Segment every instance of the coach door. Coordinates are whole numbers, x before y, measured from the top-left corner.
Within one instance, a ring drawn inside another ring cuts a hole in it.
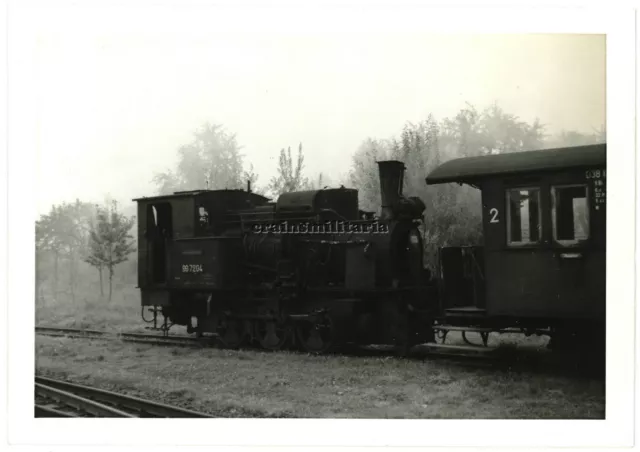
[[[550,215],[548,241],[545,250],[548,266],[545,267],[555,299],[551,312],[555,312],[560,316],[589,318],[603,315],[606,281],[606,254],[605,169],[597,168],[550,176],[548,190]]]
[[[548,200],[544,197],[545,189],[543,181],[538,178],[519,179],[514,181],[490,180],[483,185],[483,198],[485,247],[486,303],[488,314],[500,316],[535,316],[544,314],[544,301],[551,293],[545,267],[548,263],[545,249],[545,213],[548,208]]]

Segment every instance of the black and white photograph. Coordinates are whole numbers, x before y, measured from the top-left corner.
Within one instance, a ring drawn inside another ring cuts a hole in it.
[[[290,446],[607,446],[633,443],[635,184],[635,10],[441,8],[416,4],[246,4],[194,2],[78,2],[10,2],[7,10],[8,138],[8,355],[23,371],[8,363],[9,407],[16,407],[14,444],[38,446],[199,445]]]

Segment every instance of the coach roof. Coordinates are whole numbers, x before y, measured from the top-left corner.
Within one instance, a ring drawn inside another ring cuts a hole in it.
[[[426,177],[427,184],[436,184],[454,182],[466,182],[485,178],[522,173],[528,173],[554,171],[570,168],[601,166],[606,165],[606,143],[600,144],[583,146],[501,154],[462,158],[451,160],[439,166]]]

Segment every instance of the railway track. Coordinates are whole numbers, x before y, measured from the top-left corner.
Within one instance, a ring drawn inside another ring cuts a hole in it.
[[[48,378],[36,376],[35,381],[35,417],[71,417],[158,418],[209,418],[213,416],[202,413],[151,401],[110,391]]]
[[[196,338],[189,336],[163,336],[156,334],[128,333],[111,333],[102,331],[67,328],[41,327],[36,327],[36,333],[39,335],[88,339],[117,340],[127,342],[186,347],[199,347],[212,346],[215,342],[213,337]],[[492,349],[484,347],[452,346],[437,344],[423,344],[415,347],[419,355],[441,359],[454,358],[461,358],[476,362],[492,363],[491,357]],[[389,350],[365,347],[352,348],[344,354],[355,356],[390,354]],[[268,352],[256,347],[256,351]]]
[[[602,372],[596,366],[594,370],[588,361],[581,362],[571,355],[556,356],[552,353],[531,352],[502,350],[492,347],[434,344],[429,343],[415,346],[409,358],[416,359],[432,360],[458,366],[525,372],[554,375],[562,374],[587,377],[594,375],[600,376]],[[202,348],[212,346],[216,343],[213,337],[198,338],[187,336],[164,336],[156,334],[126,333],[110,333],[101,331],[66,328],[36,327],[37,335],[104,340],[120,340],[126,342],[151,344],[163,346]],[[393,350],[366,347],[355,347],[338,353],[342,355],[356,357],[393,356]],[[266,353],[272,352],[259,348],[246,347],[242,349]]]
[[[64,337],[90,339],[119,340],[126,342],[145,343],[174,346],[187,346],[200,347],[207,344],[209,338],[202,338],[200,339],[188,336],[163,336],[156,334],[130,333],[113,333],[101,331],[67,328],[41,327],[35,327],[36,334],[41,335],[57,337]]]

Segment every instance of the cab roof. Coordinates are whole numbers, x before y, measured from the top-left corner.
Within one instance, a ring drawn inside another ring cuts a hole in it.
[[[261,200],[268,201],[269,199],[263,196],[256,193],[250,192],[240,189],[233,189],[211,190],[203,189],[201,190],[181,191],[175,192],[172,194],[147,197],[136,198],[132,200],[136,202],[143,201],[154,201],[165,200],[188,197],[194,197],[209,194],[215,194],[235,192],[240,192],[250,194],[253,198],[257,197]]]
[[[573,168],[601,166],[606,165],[606,143],[601,144],[510,153],[453,159],[444,163],[431,172],[426,179],[427,185],[455,182],[470,182],[482,179],[522,173],[528,173],[554,171]]]

